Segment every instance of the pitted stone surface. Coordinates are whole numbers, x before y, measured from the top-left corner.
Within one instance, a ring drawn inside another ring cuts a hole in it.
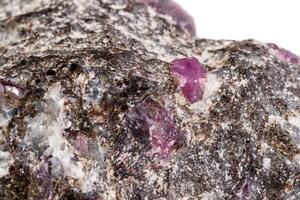
[[[83,199],[87,200],[122,199],[300,199],[300,67],[297,56],[276,46],[253,40],[235,41],[198,39],[185,32],[173,18],[150,7],[143,0],[9,0],[0,1],[0,177],[0,199]],[[201,100],[193,102],[188,101],[181,91],[180,83],[171,72],[172,60],[194,57],[202,63],[206,73],[205,87]]]

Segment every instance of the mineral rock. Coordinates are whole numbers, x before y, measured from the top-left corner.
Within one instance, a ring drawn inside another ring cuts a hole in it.
[[[165,1],[150,5],[144,0],[1,0],[0,5],[0,185],[0,200],[18,199],[91,200],[124,199],[280,199],[300,199],[300,72],[299,57],[279,47],[254,40],[236,41],[200,39],[191,35],[194,31],[188,18],[179,11],[165,11],[173,7],[173,2]]]

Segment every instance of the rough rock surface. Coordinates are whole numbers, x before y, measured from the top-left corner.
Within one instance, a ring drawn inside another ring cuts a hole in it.
[[[194,38],[171,16],[162,13],[140,0],[1,0],[0,6],[0,199],[58,200],[155,199],[213,199],[286,199],[300,199],[300,67],[298,57],[282,48],[252,40],[240,41],[219,41]],[[201,62],[206,71],[205,88],[201,99],[191,103],[183,96],[178,79],[171,72],[171,61],[192,56]]]

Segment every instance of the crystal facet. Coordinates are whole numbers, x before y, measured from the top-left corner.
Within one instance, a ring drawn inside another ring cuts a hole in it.
[[[192,57],[193,58],[186,58],[175,60],[172,63],[171,70],[175,77],[179,80],[182,93],[189,102],[194,103],[201,100],[204,92],[205,86],[206,76],[206,72],[203,66],[197,59]]]
[[[152,149],[152,153],[157,154],[162,158],[168,158],[174,145],[175,145],[179,138],[179,133],[177,129],[174,121],[170,112],[158,102],[151,98],[147,98],[146,100],[135,107],[130,111],[128,115],[128,119],[127,123],[131,129],[134,136],[144,143],[150,142]]]

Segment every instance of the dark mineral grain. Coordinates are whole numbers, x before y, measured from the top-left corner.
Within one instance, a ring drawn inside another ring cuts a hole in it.
[[[0,0],[0,200],[108,200],[127,199],[190,200],[194,199],[211,200],[231,199],[236,200],[256,199],[275,200],[300,200],[300,72],[299,57],[289,51],[270,43],[264,43],[253,40],[237,41],[201,39],[194,37],[195,27],[192,18],[172,1],[138,0]]]

